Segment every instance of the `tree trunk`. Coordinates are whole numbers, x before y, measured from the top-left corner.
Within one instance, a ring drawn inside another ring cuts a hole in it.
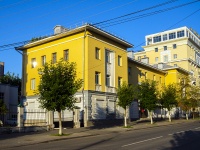
[[[186,113],[186,120],[188,120],[188,113]]]
[[[150,114],[151,124],[153,124],[153,111],[151,109]]]
[[[193,119],[195,119],[194,110],[193,112]]]
[[[61,112],[58,112],[59,120],[59,135],[60,135],[64,134],[62,132],[62,125],[61,116]]]
[[[171,122],[171,112],[169,110],[169,122]]]
[[[127,127],[127,118],[126,113],[126,109],[124,109],[124,126]]]

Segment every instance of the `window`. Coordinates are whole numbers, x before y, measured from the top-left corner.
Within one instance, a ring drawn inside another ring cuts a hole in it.
[[[139,77],[142,78],[142,72],[143,71],[139,70]]]
[[[52,53],[52,62],[53,64],[57,62],[57,54],[56,53]]]
[[[106,62],[109,63],[111,62],[110,57],[110,52],[108,51],[106,51]]]
[[[163,41],[166,41],[167,39],[167,34],[164,34],[163,37]]]
[[[0,92],[0,100],[3,100],[4,102],[4,93]]]
[[[122,57],[120,56],[118,56],[118,66],[122,66]]]
[[[173,33],[169,33],[169,39],[175,39],[176,37],[176,33],[174,31]]]
[[[128,74],[131,75],[131,67],[128,67]]]
[[[156,81],[156,77],[157,76],[153,75],[153,81]]]
[[[146,58],[146,55],[144,55],[144,58]]]
[[[35,78],[34,78],[32,79],[31,80],[31,90],[35,90]]]
[[[158,48],[155,48],[155,52],[158,52]]]
[[[169,56],[165,55],[163,60],[165,61],[163,62],[168,62],[168,57]]]
[[[147,45],[152,44],[152,38],[148,38],[147,41]]]
[[[46,62],[46,55],[45,55],[41,57],[42,66],[44,66]]]
[[[158,62],[158,57],[155,57],[155,62]]]
[[[175,44],[173,44],[173,49],[176,49],[177,47],[177,45]]]
[[[177,64],[174,64],[174,67],[177,67]]]
[[[35,68],[37,64],[36,59],[37,58],[32,58],[31,61],[31,67],[34,68]]]
[[[69,50],[67,49],[68,50],[64,50],[63,53],[63,59],[66,61],[70,60],[69,59]]]
[[[167,46],[164,46],[164,51],[166,51],[167,50]]]
[[[160,84],[162,81],[161,76],[159,79]]]
[[[110,75],[106,75],[106,86],[110,86]]]
[[[175,54],[173,56],[175,60],[177,58],[177,54]]]
[[[95,50],[95,55],[96,59],[100,59],[100,49],[96,47]]]
[[[147,79],[147,72],[145,72],[145,79]]]
[[[120,87],[122,83],[122,77],[118,77],[118,87]]]
[[[95,72],[95,83],[96,85],[100,85],[100,72]]]
[[[161,41],[161,36],[155,36],[157,37],[153,37],[153,42],[156,43]]]
[[[141,56],[138,56],[138,60],[141,61]]]
[[[184,37],[184,30],[180,31],[177,32],[177,37],[179,38],[180,37]]]

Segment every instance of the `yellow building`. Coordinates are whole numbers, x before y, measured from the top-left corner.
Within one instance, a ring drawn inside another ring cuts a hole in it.
[[[40,81],[38,72],[38,68],[42,67],[47,62],[56,63],[61,57],[70,62],[76,62],[77,66],[77,77],[83,79],[84,83],[81,89],[75,95],[77,101],[76,105],[80,107],[81,113],[85,107],[87,113],[86,120],[101,119],[106,119],[110,117],[119,118],[120,115],[115,112],[121,112],[116,105],[117,96],[116,95],[116,89],[122,81],[128,81],[127,64],[127,49],[133,45],[119,38],[92,25],[87,24],[80,27],[70,30],[60,26],[56,26],[54,29],[54,35],[34,42],[29,43],[16,49],[22,50],[23,54],[23,94],[24,98],[22,102],[26,103],[26,108],[29,109],[39,108],[39,104],[37,100],[38,96],[34,94]],[[68,119],[73,116],[67,116],[70,113],[66,114],[66,115]]]
[[[177,66],[170,66],[166,64],[162,63],[160,63],[155,65],[151,65],[150,66],[148,57],[142,58],[140,59],[142,60],[135,60],[130,53],[132,53],[133,52],[129,52],[128,63],[128,78],[129,84],[136,85],[140,84],[143,81],[148,80],[152,80],[156,82],[159,91],[162,90],[162,87],[169,84],[175,83],[180,83],[180,81],[184,79],[188,76],[189,76],[190,72],[186,71],[186,70],[181,68]],[[134,101],[133,101],[130,107],[130,116],[131,120],[134,120],[141,117],[147,117],[148,115],[146,112],[146,116],[142,116],[140,115],[138,110],[140,110],[139,104],[137,100],[136,100]],[[153,112],[157,115],[153,117],[161,117],[161,112],[163,116],[166,115],[166,112],[169,112],[165,109],[157,109]],[[172,114],[174,113],[173,111]]]
[[[164,63],[171,66],[178,66],[190,72],[191,74],[191,80],[193,84],[200,85],[200,79],[199,81],[200,71],[200,36],[193,29],[185,27],[175,29],[148,35],[145,37],[146,43],[145,47],[143,45],[144,51],[138,52],[137,51],[134,55],[136,60],[141,60],[141,58],[148,57],[149,59],[149,64],[153,65],[156,64],[160,63]]]

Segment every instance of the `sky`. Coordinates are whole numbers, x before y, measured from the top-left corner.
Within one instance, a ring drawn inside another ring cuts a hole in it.
[[[98,27],[129,42],[135,46],[129,50],[140,51],[145,44],[145,36],[151,34],[161,32],[167,30],[185,26],[193,28],[196,32],[200,34],[200,1],[194,2],[197,0],[0,0],[0,62],[5,62],[5,73],[10,72],[21,77],[22,67],[22,55],[13,48],[21,45],[13,44],[16,43],[29,40],[34,37],[48,36],[53,34],[53,28],[57,25],[61,25],[67,28],[72,29],[80,26],[86,23],[94,24]],[[164,4],[159,7],[154,7],[160,4]]]

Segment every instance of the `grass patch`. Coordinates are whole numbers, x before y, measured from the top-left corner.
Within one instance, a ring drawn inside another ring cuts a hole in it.
[[[123,128],[134,128],[131,126],[125,126],[127,127],[123,126]]]
[[[50,136],[69,136],[71,134],[61,134],[63,135],[57,134],[53,134]]]

